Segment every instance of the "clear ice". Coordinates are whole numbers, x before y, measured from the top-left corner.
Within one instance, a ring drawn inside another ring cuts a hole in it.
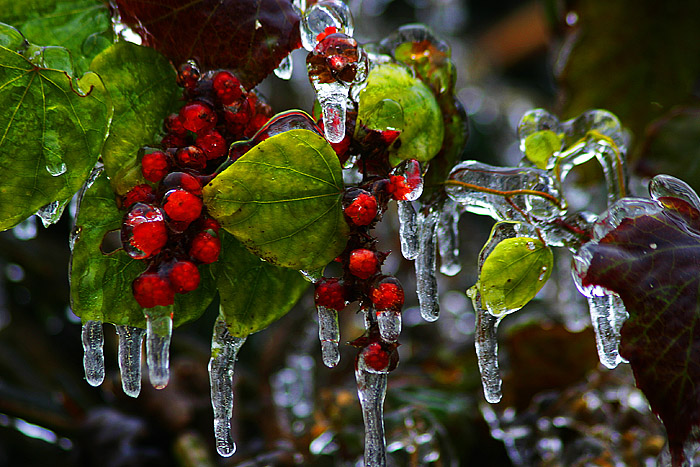
[[[656,175],[651,181],[649,185],[649,190],[650,194],[654,200],[658,200],[663,197],[675,197],[684,200],[700,211],[700,199],[697,194],[688,184],[681,180],[668,175]]]
[[[498,403],[502,398],[501,389],[502,381],[500,375],[498,361],[498,352],[497,329],[501,319],[494,316],[482,307],[478,291],[474,287],[468,291],[472,299],[474,309],[476,317],[476,325],[475,346],[485,399],[490,403]]]
[[[169,310],[165,313],[161,313],[156,309],[161,307],[148,309],[147,319],[146,340],[147,359],[149,374],[149,378],[153,387],[157,389],[162,389],[166,387],[169,381],[170,374],[169,363],[169,351],[172,332],[172,316]]]
[[[437,235],[441,262],[440,271],[443,275],[452,276],[458,274],[461,270],[461,263],[459,257],[459,235],[458,226],[460,217],[464,210],[464,208],[453,200],[448,198],[441,211],[437,229]]]
[[[51,225],[56,223],[60,218],[65,208],[70,200],[66,200],[61,202],[57,201],[52,202],[44,206],[37,211],[36,214],[41,220],[44,227],[48,227]]]
[[[214,428],[217,451],[222,457],[229,457],[234,454],[236,447],[231,435],[231,420],[233,409],[233,384],[234,366],[237,359],[237,354],[247,337],[231,337],[225,322],[222,318],[218,318],[214,327],[211,348],[211,356],[208,367],[211,392],[211,400],[214,417]]]
[[[89,320],[83,323],[81,336],[84,352],[83,364],[87,382],[92,386],[99,386],[104,380],[105,373],[103,348],[104,342],[103,327],[101,321]]]
[[[387,384],[387,373],[376,373],[364,371],[359,364],[355,372],[358,391],[358,396],[362,410],[365,429],[364,467],[386,467],[386,443],[384,431],[383,408]]]
[[[119,340],[118,349],[118,358],[123,390],[125,394],[131,397],[138,397],[141,389],[141,371],[142,345],[146,330],[135,327],[123,325],[116,325],[116,332]]]
[[[381,338],[387,342],[397,342],[401,332],[402,320],[401,312],[392,310],[378,310],[376,313],[376,318]]]
[[[274,74],[279,78],[285,80],[290,80],[292,76],[293,72],[293,62],[291,54],[290,54],[283,58],[278,67],[274,70]]]
[[[338,312],[334,309],[321,306],[317,306],[318,318],[318,322],[319,326],[318,331],[319,338],[321,345],[322,358],[325,366],[332,368],[336,366],[340,360],[340,354],[338,346],[340,339],[340,335],[338,321]]]
[[[322,115],[324,127],[324,133],[327,140],[332,143],[340,143],[345,137],[345,127],[347,104],[347,100],[349,93],[349,86],[343,83],[337,82],[321,83],[315,84],[315,90],[317,94],[317,98],[322,110]]]
[[[321,0],[305,10],[300,23],[300,29],[302,45],[309,52],[313,51],[318,41],[317,40],[318,35],[324,32],[327,27],[335,27],[337,31],[352,37],[354,31],[352,15],[348,6],[342,0]]]
[[[414,262],[417,284],[416,283],[418,297],[420,306],[420,312],[423,319],[430,322],[437,320],[439,316],[439,306],[436,274],[437,238],[437,225],[440,213],[436,210],[431,210],[427,214],[421,213],[418,214],[418,236],[419,252]]]
[[[416,212],[411,201],[397,201],[397,207],[399,223],[399,233],[402,255],[409,260],[414,260],[418,255],[417,217]]]

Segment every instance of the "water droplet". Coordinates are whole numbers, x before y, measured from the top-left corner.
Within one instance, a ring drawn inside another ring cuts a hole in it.
[[[651,249],[657,249],[658,247],[659,246],[655,243],[650,243],[649,246]]]
[[[284,57],[278,66],[274,71],[275,75],[279,78],[285,80],[290,80],[292,76],[293,72],[293,62],[291,54]]]
[[[70,200],[66,200],[62,202],[55,201],[48,204],[39,209],[36,214],[41,220],[44,227],[48,227],[51,225],[56,223],[60,218],[66,206]]]
[[[82,326],[82,341],[84,352],[83,363],[87,382],[92,386],[99,386],[103,382],[105,374],[103,348],[104,340],[102,322],[100,321],[88,320]]]
[[[543,281],[545,277],[548,270],[547,266],[542,266],[540,273],[539,277],[538,275],[538,280],[541,281]]]

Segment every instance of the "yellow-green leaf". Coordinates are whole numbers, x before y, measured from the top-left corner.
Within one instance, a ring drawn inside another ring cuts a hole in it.
[[[561,149],[562,142],[560,137],[554,132],[550,130],[542,130],[529,135],[525,140],[525,154],[528,159],[535,164],[538,169],[546,169],[550,158]]]

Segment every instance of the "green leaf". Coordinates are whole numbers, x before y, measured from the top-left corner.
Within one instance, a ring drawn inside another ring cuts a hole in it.
[[[96,57],[91,64],[91,69],[102,77],[115,103],[114,116],[111,129],[103,151],[103,157],[106,173],[110,177],[113,188],[120,194],[124,194],[135,185],[144,182],[140,169],[138,154],[140,147],[153,144],[161,129],[163,119],[170,113],[181,94],[181,90],[176,84],[176,72],[164,56],[150,48],[140,46],[127,42],[121,42],[111,46]]]
[[[109,7],[106,3],[94,0],[30,0],[24,1],[0,0],[0,21],[13,25],[19,29],[31,43],[63,47],[70,52],[76,69],[80,73],[87,71],[91,59],[102,49],[109,45],[113,36]]]
[[[83,320],[96,320],[117,325],[127,325],[145,328],[145,321],[143,310],[133,297],[131,286],[134,279],[146,269],[146,262],[133,259],[120,249],[109,254],[103,254],[101,247],[106,234],[120,229],[124,212],[118,209],[115,202],[115,195],[105,174],[103,172],[82,195],[75,227],[72,236],[72,251],[70,281],[72,309]],[[215,296],[216,287],[208,265],[199,265],[201,283],[197,290],[184,295],[176,294],[174,310],[174,326],[196,319],[201,315]]]
[[[551,249],[543,242],[537,238],[515,237],[501,240],[486,258],[481,268],[478,286],[482,303],[490,313],[497,317],[519,310],[531,300],[548,280],[553,264],[553,255]]]
[[[100,77],[93,73],[87,73],[80,79],[71,79],[65,72],[37,67],[21,55],[0,45],[0,149],[0,173],[5,174],[0,181],[0,230],[8,229],[34,213],[43,206],[54,201],[64,202],[72,197],[82,185],[97,161],[106,136],[112,113],[112,103]]]
[[[538,169],[546,169],[549,160],[556,152],[560,151],[562,143],[561,138],[554,132],[550,130],[543,130],[529,135],[525,140],[525,154],[528,159],[535,164]]]
[[[247,251],[235,238],[221,231],[222,251],[219,261],[212,266],[221,299],[220,310],[225,319],[231,334],[240,337],[259,331],[286,314],[297,302],[309,284],[297,271],[272,265]]]
[[[204,188],[204,199],[210,214],[252,252],[273,264],[290,268],[310,270],[325,266],[342,252],[345,246],[349,229],[344,219],[341,203],[344,188],[340,164],[334,150],[324,138],[308,130],[296,129],[270,137],[251,149]]]
[[[444,132],[444,125],[439,105],[430,88],[418,79],[413,77],[404,66],[393,64],[384,64],[376,67],[369,73],[367,85],[361,93],[358,114],[358,124],[356,128],[356,138],[360,139],[357,133],[362,131],[363,124],[367,129],[380,130],[389,117],[385,109],[388,100],[397,102],[402,110],[403,116],[395,116],[396,121],[403,120],[402,133],[390,149],[390,162],[393,166],[406,159],[415,159],[421,162],[426,162],[433,158],[442,147]],[[377,124],[377,115],[382,115],[377,129],[372,126]]]

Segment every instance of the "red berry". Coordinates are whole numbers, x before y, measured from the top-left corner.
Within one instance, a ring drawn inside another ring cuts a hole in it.
[[[405,200],[407,195],[412,191],[411,187],[407,184],[405,178],[402,176],[389,175],[389,182],[386,186],[387,193],[392,196],[393,199],[398,200]]]
[[[317,35],[316,40],[318,42],[320,42],[327,36],[338,32],[336,27],[332,26],[327,26],[324,31]]]
[[[205,133],[211,131],[216,125],[217,119],[216,115],[208,105],[198,102],[193,102],[182,107],[179,114],[183,127],[188,130],[197,133]]]
[[[201,213],[203,205],[202,199],[195,195],[183,189],[172,189],[165,194],[163,198],[163,208],[169,219],[179,222],[189,223],[197,219]]]
[[[180,118],[178,114],[173,113],[169,115],[166,119],[164,123],[165,131],[169,133],[183,137],[187,135],[187,131],[184,127]]]
[[[157,306],[167,306],[174,303],[174,292],[167,280],[163,278],[158,274],[154,272],[144,272],[132,282],[132,291],[135,298],[141,307],[145,308],[149,308]]]
[[[212,81],[212,86],[219,100],[225,105],[231,105],[232,103],[240,98],[243,92],[240,85],[240,81],[231,73],[227,71],[219,71],[214,77]]]
[[[372,302],[377,310],[389,310],[398,311],[402,308],[404,301],[404,292],[400,283],[396,278],[388,276],[377,282],[372,288],[370,295]]]
[[[161,141],[160,145],[162,149],[176,148],[181,147],[186,145],[186,137],[170,133],[165,135]]]
[[[215,262],[218,258],[221,248],[220,240],[216,237],[207,232],[200,232],[193,238],[189,253],[191,258],[203,263],[208,264]]]
[[[167,230],[162,212],[159,208],[148,204],[140,203],[135,203],[131,207],[123,219],[121,231],[121,238],[124,249],[129,256],[136,259],[143,259],[151,257],[157,254],[166,243],[168,238]]]
[[[223,137],[218,131],[213,130],[203,135],[198,137],[195,144],[204,152],[207,160],[218,159],[227,154],[228,150],[225,139]]]
[[[187,146],[177,150],[175,158],[179,166],[199,171],[204,170],[207,164],[207,156],[201,149],[195,146]]]
[[[167,193],[170,189],[181,188],[195,195],[201,195],[202,191],[202,187],[198,178],[190,174],[183,172],[172,172],[166,176],[161,183],[161,185]]]
[[[176,81],[178,85],[188,90],[193,90],[196,86],[197,82],[200,78],[201,74],[199,69],[195,63],[189,60],[188,62],[180,66],[177,77]]]
[[[211,218],[204,218],[201,223],[201,231],[205,231],[209,230],[210,232],[217,235],[220,229],[220,224],[215,219]]]
[[[161,151],[157,151],[143,155],[142,162],[142,173],[144,177],[147,180],[154,183],[158,183],[170,170],[170,165],[168,155]]]
[[[154,202],[156,197],[154,189],[150,185],[144,184],[134,186],[129,192],[127,192],[124,196],[122,204],[122,208],[129,208],[133,204],[137,202],[146,203],[150,203]]]
[[[360,226],[369,225],[375,218],[377,214],[378,206],[376,198],[364,190],[359,190],[359,194],[353,199],[351,203],[344,208],[345,213],[355,225]]]
[[[362,352],[361,358],[364,360],[364,364],[371,369],[380,372],[385,371],[389,365],[390,355],[379,343],[375,342],[368,345]]]
[[[342,283],[339,282],[338,278],[327,278],[323,277],[316,285],[315,292],[315,302],[316,306],[321,306],[339,311],[345,307],[346,302],[345,298],[346,292],[345,288]]]
[[[174,291],[177,293],[183,294],[195,290],[199,286],[200,280],[200,274],[196,265],[190,261],[184,260],[177,260],[172,266],[169,272],[168,277]]]
[[[379,263],[376,254],[370,250],[366,249],[356,249],[351,252],[348,266],[351,273],[361,279],[367,279],[376,273],[378,268]]]
[[[252,116],[246,129],[244,133],[249,138],[256,134],[260,129],[260,128],[264,127],[269,120],[269,117],[263,114],[256,114]]]

